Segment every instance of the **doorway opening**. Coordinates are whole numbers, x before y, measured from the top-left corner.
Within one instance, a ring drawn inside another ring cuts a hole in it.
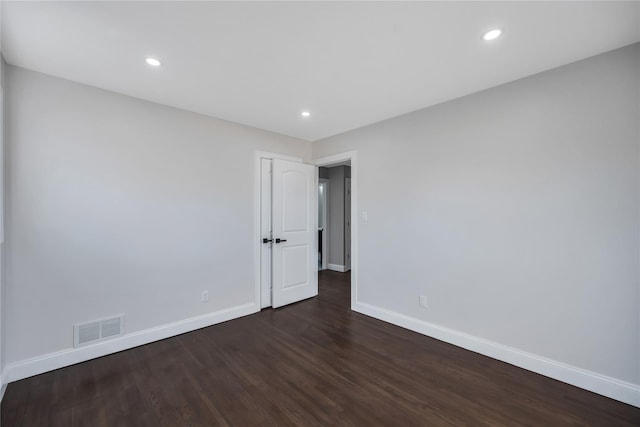
[[[351,271],[351,164],[348,160],[342,164],[319,168],[318,172],[319,176],[318,203],[319,210],[318,219],[318,248],[319,270],[327,269],[343,273]]]
[[[318,196],[319,217],[318,228],[318,235],[319,283],[327,280],[336,281],[350,287],[350,305],[352,310],[356,310],[357,300],[357,167],[356,151],[351,151],[314,160],[314,164],[318,166],[319,183]],[[320,211],[322,207],[324,217],[320,222]],[[319,285],[319,292],[326,288]]]

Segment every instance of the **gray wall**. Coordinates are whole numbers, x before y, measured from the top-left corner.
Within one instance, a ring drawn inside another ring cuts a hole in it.
[[[329,179],[329,169],[325,167],[319,167],[319,178],[325,179]]]
[[[327,210],[328,224],[328,264],[344,265],[344,186],[345,170],[344,166],[329,167],[329,184]]]
[[[303,141],[131,98],[102,90],[9,66],[7,72],[8,155],[6,237],[10,269],[6,276],[6,363],[10,363],[72,347],[72,324],[124,312],[126,332],[138,331],[254,301],[254,154],[256,149],[310,159],[311,146]],[[209,302],[200,302],[201,290],[209,290]]]
[[[328,203],[327,202],[328,236],[327,242],[328,248],[328,263],[343,266],[345,265],[345,178],[351,178],[351,170],[350,166],[342,165],[328,168],[320,168],[321,173],[325,170],[329,180]]]
[[[468,96],[314,143],[313,158],[357,149],[360,211],[368,211],[368,222],[359,221],[358,301],[635,384],[640,384],[639,247],[640,225],[639,145],[640,45],[637,44]],[[417,295],[428,295],[429,309],[420,308]]]

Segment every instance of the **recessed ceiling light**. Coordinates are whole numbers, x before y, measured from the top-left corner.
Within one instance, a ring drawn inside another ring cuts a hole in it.
[[[299,114],[303,117],[306,118],[310,117],[311,113],[308,111],[303,111]]]
[[[154,67],[158,67],[161,66],[161,62],[157,59],[152,57],[147,57],[145,60],[147,64],[148,64]]]
[[[495,39],[499,37],[502,33],[502,29],[494,29],[487,32],[483,35],[483,39],[486,41],[490,41]]]

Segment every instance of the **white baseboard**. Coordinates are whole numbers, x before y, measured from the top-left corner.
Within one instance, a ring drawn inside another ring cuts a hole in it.
[[[516,366],[602,395],[640,408],[640,385],[630,383],[576,367],[477,337],[430,323],[395,312],[358,301],[355,306],[355,311],[422,334]]]
[[[7,386],[7,384],[3,382],[2,377],[0,377],[0,402],[1,402],[4,396]]]
[[[344,265],[340,265],[334,264],[329,263],[327,266],[327,269],[334,271],[341,272],[345,272],[346,270],[345,266]]]
[[[153,342],[248,315],[260,311],[259,305],[252,302],[199,316],[128,334],[115,339],[77,348],[68,349],[21,361],[7,365],[4,370],[2,376],[7,383],[15,381],[67,366]]]

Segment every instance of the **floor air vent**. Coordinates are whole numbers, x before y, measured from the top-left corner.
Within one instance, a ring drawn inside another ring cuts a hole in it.
[[[74,347],[79,347],[84,345],[91,344],[111,338],[122,334],[123,320],[124,315],[88,322],[74,325]]]

